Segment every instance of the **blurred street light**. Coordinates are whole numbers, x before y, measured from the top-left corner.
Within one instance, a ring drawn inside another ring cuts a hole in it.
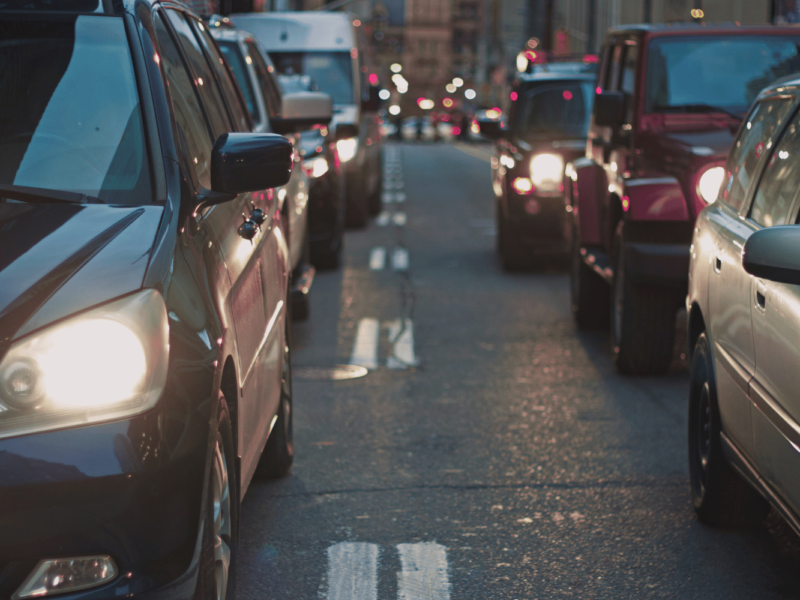
[[[464,91],[464,95],[466,99],[470,100],[474,99],[477,95],[475,90],[473,89],[467,89]]]
[[[402,67],[403,66],[398,63],[394,63],[390,66],[390,70],[394,73],[399,73],[402,71]]]
[[[382,100],[387,100],[391,97],[391,92],[387,89],[381,89],[379,92],[379,98]]]
[[[457,88],[454,84],[450,83],[445,86],[447,92],[452,94],[456,92]]]
[[[400,106],[398,105],[392,105],[388,108],[388,112],[392,115],[396,116],[396,115],[400,114],[401,110]]]
[[[460,87],[464,85],[464,83],[463,79],[459,77],[455,77],[451,83],[457,87]]]

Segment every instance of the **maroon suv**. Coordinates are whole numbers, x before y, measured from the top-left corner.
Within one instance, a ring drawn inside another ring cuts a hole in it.
[[[572,279],[572,308],[579,327],[590,328],[611,324],[611,338],[618,370],[634,375],[665,372],[671,362],[676,314],[686,295],[690,247],[696,215],[715,200],[725,173],[723,164],[749,106],[763,87],[786,75],[800,71],[800,30],[788,28],[687,25],[638,25],[610,30],[606,40],[585,157],[567,165],[567,212],[571,217]]]

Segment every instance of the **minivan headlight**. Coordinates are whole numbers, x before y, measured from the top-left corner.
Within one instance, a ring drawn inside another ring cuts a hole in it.
[[[24,338],[13,344],[0,363],[0,438],[83,425],[135,415],[153,407],[163,392],[166,381],[169,349],[167,311],[162,297],[156,290],[144,290],[61,322]]]
[[[343,162],[347,162],[351,160],[356,156],[358,148],[358,138],[347,138],[336,141],[336,145],[340,161]]]
[[[564,169],[564,163],[561,156],[554,154],[545,153],[536,155],[530,160],[530,171],[532,183],[537,190],[544,191],[561,191]]]
[[[698,181],[697,188],[698,193],[707,204],[711,204],[716,200],[723,180],[725,175],[725,169],[721,166],[713,166],[702,173]]]

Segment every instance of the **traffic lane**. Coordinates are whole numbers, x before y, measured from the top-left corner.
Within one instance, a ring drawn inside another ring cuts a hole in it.
[[[663,378],[621,379],[612,368],[604,334],[576,334],[569,311],[566,275],[556,272],[509,276],[500,271],[487,230],[492,208],[487,167],[450,148],[404,147],[408,223],[402,232],[375,227],[348,235],[346,268],[325,299],[317,287],[311,301],[338,304],[341,316],[336,324],[312,320],[307,326],[326,330],[329,356],[348,357],[356,324],[365,314],[391,320],[403,308],[411,281],[417,352],[423,361],[420,368],[402,373],[381,368],[362,380],[335,383],[295,382],[297,462],[292,477],[275,484],[255,484],[248,494],[242,514],[241,597],[304,598],[327,594],[327,554],[333,544],[346,540],[377,544],[379,598],[397,597],[398,544],[435,541],[446,546],[453,598],[569,597],[579,584],[582,597],[672,596],[707,597],[783,597],[800,587],[794,574],[797,540],[778,518],[751,532],[718,532],[697,524],[689,504],[685,446],[685,371]],[[391,242],[400,234],[411,252],[410,279],[388,272],[368,273],[368,249]],[[297,349],[295,365],[318,350]]]

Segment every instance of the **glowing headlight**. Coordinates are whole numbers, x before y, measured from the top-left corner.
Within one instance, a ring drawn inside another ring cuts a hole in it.
[[[323,157],[318,157],[312,161],[311,166],[311,173],[312,177],[316,178],[320,177],[325,174],[329,170],[329,166],[327,160]]]
[[[337,151],[341,162],[347,162],[354,158],[356,155],[358,147],[358,138],[346,138],[336,142]]]
[[[531,179],[534,187],[541,191],[560,191],[562,185],[564,166],[563,160],[561,156],[553,154],[538,154],[531,159],[530,166]]]
[[[168,355],[168,325],[165,305],[161,295],[153,290],[145,290],[60,323],[23,339],[12,346],[0,364],[0,438],[46,430],[80,425],[130,416],[143,412],[154,406],[163,391],[166,379]]]
[[[708,169],[702,174],[698,181],[697,190],[702,199],[709,204],[714,202],[717,198],[725,173],[723,166],[716,166]]]

